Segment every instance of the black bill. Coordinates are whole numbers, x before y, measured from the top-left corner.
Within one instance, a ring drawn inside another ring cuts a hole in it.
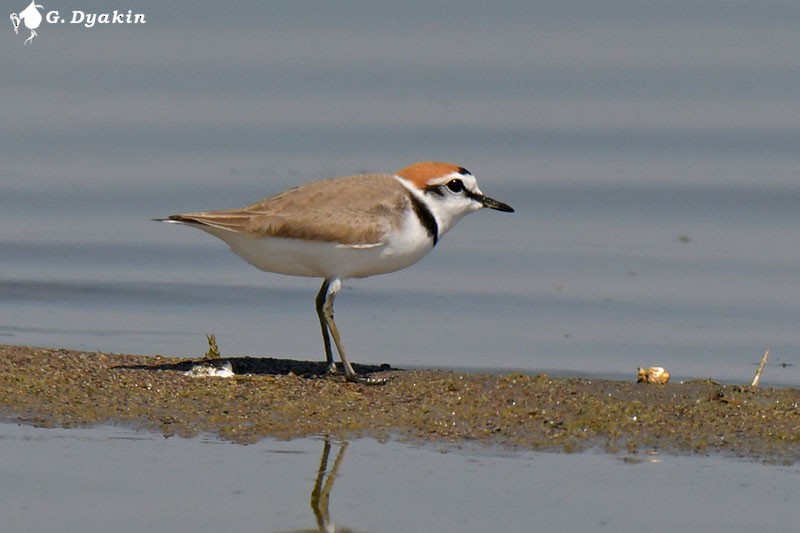
[[[514,209],[509,205],[486,196],[481,194],[472,193],[470,194],[471,198],[472,198],[480,203],[485,207],[503,212],[513,213]]]

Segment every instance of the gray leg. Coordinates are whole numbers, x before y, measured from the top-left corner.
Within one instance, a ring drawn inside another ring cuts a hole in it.
[[[324,323],[323,331],[328,330],[333,339],[345,370],[346,377],[348,381],[357,381],[358,377],[348,360],[337,328],[334,321],[334,317],[333,308],[335,297],[341,287],[341,280],[336,278],[329,280],[324,280],[322,288],[326,288],[323,300],[322,311],[322,316]],[[323,339],[326,349],[326,355],[329,365],[333,363],[332,353],[330,346],[330,340],[327,333],[323,333]]]
[[[330,338],[323,308],[326,302],[327,294],[330,284],[330,280],[324,280],[316,298],[316,309],[320,323],[322,333],[326,359],[328,366],[328,372],[334,375],[337,371],[336,366],[333,358]]]
[[[335,297],[342,285],[341,280],[336,278],[324,281],[317,297],[317,310],[323,334],[323,340],[326,352],[326,358],[330,368],[335,368],[328,331],[332,337],[344,367],[347,381],[371,384],[384,384],[388,380],[377,378],[365,377],[357,375],[348,360],[336,325],[333,316],[333,308]]]

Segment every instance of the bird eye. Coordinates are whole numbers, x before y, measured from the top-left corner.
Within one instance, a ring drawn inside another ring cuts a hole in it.
[[[462,180],[458,179],[453,179],[446,184],[449,189],[454,193],[458,193],[464,191],[464,185]]]

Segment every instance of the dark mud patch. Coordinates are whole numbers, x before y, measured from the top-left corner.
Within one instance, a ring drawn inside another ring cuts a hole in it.
[[[384,387],[346,383],[343,378],[325,376],[325,364],[283,359],[243,357],[229,358],[235,374],[232,378],[191,377],[184,374],[197,361],[155,356],[121,355],[0,345],[0,417],[28,424],[67,427],[100,424],[116,424],[187,437],[208,432],[239,443],[251,443],[266,437],[285,439],[325,434],[348,438],[364,436],[456,445],[474,443],[523,449],[575,452],[595,447],[631,455],[654,450],[671,453],[714,453],[790,464],[800,459],[800,391],[796,389],[758,388],[703,382],[670,383],[662,386],[608,380],[551,378],[547,376],[467,374],[430,370],[397,370],[357,365],[355,370],[391,378]]]

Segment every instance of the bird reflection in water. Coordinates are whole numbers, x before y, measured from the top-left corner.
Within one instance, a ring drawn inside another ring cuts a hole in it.
[[[317,529],[307,529],[295,530],[290,533],[355,533],[352,529],[335,526],[331,519],[329,511],[329,502],[331,492],[349,442],[342,442],[330,470],[328,470],[328,463],[332,447],[330,439],[326,436],[324,440],[323,452],[321,457],[317,475],[310,499],[310,504],[317,521]]]

